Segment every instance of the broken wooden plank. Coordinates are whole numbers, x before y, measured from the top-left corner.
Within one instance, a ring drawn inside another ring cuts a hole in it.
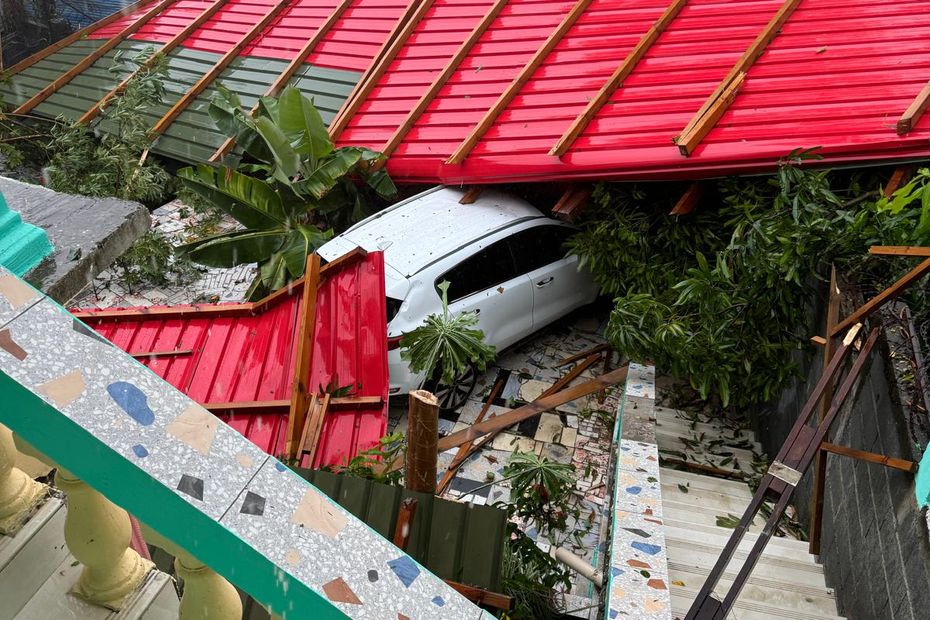
[[[445,579],[445,583],[458,592],[467,599],[479,605],[487,606],[506,611],[510,609],[513,601],[512,597],[502,594],[496,593],[476,587],[466,585]]]
[[[583,351],[565,358],[556,363],[554,367],[561,367],[578,361],[605,350],[609,348],[609,344],[606,343],[602,343]]]
[[[869,254],[880,255],[912,256],[923,257],[930,257],[930,247],[912,246],[873,246],[869,248]]]
[[[263,97],[275,97],[287,84],[291,79],[304,65],[306,60],[355,0],[343,0],[334,9],[316,31],[305,43],[302,47],[266,90]],[[232,150],[236,143],[235,136],[227,138],[211,156],[208,161],[213,162],[218,161]],[[256,103],[249,113],[249,117],[254,117],[260,108],[260,103]]]
[[[465,193],[459,201],[459,203],[464,205],[469,204],[473,204],[477,199],[480,195],[483,190],[483,186],[478,185],[476,186],[471,186]]]
[[[914,126],[920,119],[930,103],[930,82],[927,82],[896,123],[896,133],[899,135],[904,135],[910,132]]]
[[[574,142],[583,132],[590,122],[608,101],[615,91],[622,86],[623,82],[633,71],[659,36],[675,18],[687,2],[687,0],[673,0],[660,17],[649,29],[586,106],[582,112],[573,120],[571,124],[551,149],[549,154],[558,157],[563,156],[571,147]]]
[[[310,387],[308,386],[313,344],[313,333],[316,317],[316,306],[320,267],[320,255],[312,254],[307,258],[301,310],[297,333],[297,349],[292,388],[291,402],[285,439],[285,453],[290,457],[296,456],[298,436],[303,428],[308,409]]]
[[[24,103],[14,109],[13,114],[26,114],[72,80],[72,79],[86,70],[113,49],[155,17],[176,0],[161,0],[136,20],[132,22],[61,75],[43,88]]]
[[[217,0],[154,53],[149,56],[143,63],[100,99],[78,119],[78,123],[88,123],[96,117],[107,103],[114,97],[123,92],[128,85],[133,79],[152,68],[160,58],[164,57],[189,37],[226,4],[230,0]]]
[[[894,170],[889,180],[881,192],[885,198],[891,198],[896,191],[906,184],[916,168],[914,165],[902,165]]]
[[[311,405],[307,415],[301,439],[300,450],[297,456],[301,459],[304,454],[308,456],[308,466],[312,467],[314,463],[316,454],[329,406],[330,398],[330,394],[325,394],[320,397],[314,394],[311,400]]]
[[[825,442],[821,444],[821,451],[844,456],[867,462],[878,464],[891,468],[911,473],[917,472],[917,463],[911,461],[851,448],[844,446]]]
[[[508,412],[476,424],[440,439],[438,443],[438,452],[444,451],[468,441],[476,440],[489,433],[502,430],[569,402],[573,401],[625,380],[629,367],[625,365],[609,373],[575,386],[560,391]]]
[[[552,210],[552,214],[562,220],[572,222],[576,220],[581,213],[587,206],[591,195],[593,191],[593,187],[587,185],[582,187],[572,186],[564,192]]]
[[[414,518],[419,500],[413,497],[407,497],[401,503],[398,509],[398,516],[392,541],[395,546],[404,552],[408,544]]]
[[[233,402],[222,402],[202,403],[203,407],[215,414],[246,413],[255,415],[260,414],[287,414],[290,406],[290,400],[271,400],[267,401]]]
[[[577,0],[557,27],[547,38],[482,118],[446,161],[447,164],[460,164],[469,154],[503,111],[532,76],[546,58],[585,11],[590,4],[592,0]]]
[[[834,336],[854,324],[867,318],[887,302],[895,298],[911,285],[925,275],[930,272],[930,259],[929,257],[889,287],[870,300],[836,325],[829,335]]]
[[[263,16],[260,20],[253,25],[195,84],[191,86],[171,108],[160,118],[149,132],[152,137],[162,134],[174,121],[240,54],[256,37],[260,35],[271,22],[280,15],[283,10],[288,7],[292,0],[278,0]]]
[[[757,36],[730,71],[688,123],[679,136],[677,143],[683,155],[690,155],[694,148],[713,127],[729,106],[745,76],[746,72],[762,54],[765,49],[797,7],[801,0],[785,0],[779,9],[765,27]]]
[[[815,335],[810,338],[810,339],[812,343],[820,346],[824,346],[825,345],[827,341],[826,340],[823,336]]]
[[[133,353],[129,354],[134,358],[153,358],[177,356],[183,356],[192,354],[194,350],[188,349],[182,350],[170,350],[150,351]]]
[[[691,184],[688,188],[676,203],[668,215],[680,216],[689,214],[695,209],[699,202],[703,198],[705,191],[705,185],[701,183],[696,182]]]
[[[542,393],[540,397],[546,397],[558,392],[570,384],[576,378],[582,374],[586,370],[600,359],[600,355],[597,353],[590,355],[583,360],[558,379],[555,383]]]
[[[433,0],[412,0],[401,20],[397,22],[394,29],[382,46],[376,58],[378,62],[373,62],[357,84],[331,122],[329,129],[330,138],[334,143],[348,125],[355,114],[368,97],[406,43],[422,19],[433,6]]]
[[[409,131],[425,111],[433,100],[469,54],[474,46],[506,5],[509,0],[495,0],[483,17],[475,26],[453,55],[432,82],[381,149],[383,155],[390,156],[401,143]]]
[[[384,404],[384,399],[380,396],[356,396],[352,397],[336,397],[329,400],[329,409],[344,408],[371,407]]]

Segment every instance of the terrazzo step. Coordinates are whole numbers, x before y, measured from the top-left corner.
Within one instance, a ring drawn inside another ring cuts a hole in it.
[[[14,617],[47,580],[68,554],[64,539],[65,511],[62,500],[53,497],[48,499],[14,536],[0,536],[0,620],[8,620]]]
[[[738,600],[728,616],[728,620],[769,620],[773,619],[798,620],[846,620],[842,617],[834,615],[812,614],[790,609],[780,608],[749,601]],[[672,618],[676,620],[683,619],[686,615],[697,593],[680,587],[672,586],[671,590]]]
[[[768,553],[768,548],[759,559],[752,574],[769,579],[780,578],[794,584],[827,588],[823,568],[809,557],[805,560],[791,557],[782,557],[778,554]],[[705,538],[698,541],[690,541],[666,537],[669,560],[685,566],[698,567],[708,571],[716,564],[724,544],[705,544]],[[743,543],[732,558],[730,566],[736,566],[748,556],[751,545]]]
[[[752,492],[748,485],[744,482],[699,474],[688,471],[662,467],[660,471],[660,479],[663,484],[682,484],[691,491],[699,491],[723,494],[734,497],[744,498],[747,506],[752,497]]]

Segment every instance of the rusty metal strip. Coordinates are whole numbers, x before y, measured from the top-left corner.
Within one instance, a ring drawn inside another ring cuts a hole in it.
[[[436,77],[385,144],[381,151],[386,156],[392,154],[414,124],[422,114],[469,54],[474,46],[507,4],[508,0],[496,0],[484,16],[475,26],[447,63],[443,69]]]
[[[94,119],[111,99],[123,92],[132,79],[153,67],[160,58],[165,56],[185,40],[225,5],[230,0],[217,0],[205,9],[200,15],[149,57],[146,61],[100,99],[78,119],[79,123],[88,123]]]
[[[279,0],[230,50],[225,53],[217,63],[192,86],[182,96],[159,120],[150,131],[150,135],[155,136],[162,134],[185,109],[216,79],[253,39],[259,36],[281,12],[289,6],[292,0]]]
[[[52,82],[14,110],[14,114],[24,114],[29,112],[68,83],[75,77],[90,67],[114,48],[145,25],[170,5],[180,0],[161,0],[138,19],[127,26]]]
[[[86,38],[89,34],[131,14],[152,2],[152,0],[139,0],[133,4],[79,30],[31,55],[3,72],[8,77],[20,72],[30,66],[67,47],[78,40]]]
[[[573,6],[556,28],[547,38],[482,118],[446,161],[447,164],[459,164],[464,161],[484,135],[491,127],[499,116],[528,81],[546,58],[585,11],[590,4],[592,0],[577,0]]]
[[[747,71],[762,54],[797,7],[801,0],[785,0],[779,9],[722,81],[689,122],[676,139],[680,152],[687,157],[713,127],[732,102]]]
[[[604,84],[595,96],[588,103],[584,109],[573,121],[549,152],[550,155],[560,157],[566,153],[598,112],[607,102],[616,90],[622,86],[623,82],[633,71],[659,36],[676,17],[688,0],[674,0],[666,9],[660,17],[649,29]]]
[[[369,68],[359,81],[339,111],[331,122],[329,130],[331,140],[335,142],[347,126],[351,119],[382,77],[423,18],[433,5],[433,0],[412,0],[405,13],[385,42]]]
[[[276,96],[305,63],[307,59],[355,0],[343,0],[334,9],[313,35],[278,76],[265,92],[263,96],[268,97]],[[213,162],[218,161],[232,150],[236,143],[235,137],[228,137],[222,144],[211,156],[208,161]],[[250,116],[254,116],[260,107],[257,102],[250,111]]]

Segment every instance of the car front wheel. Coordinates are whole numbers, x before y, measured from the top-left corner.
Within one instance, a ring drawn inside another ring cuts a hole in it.
[[[444,411],[451,411],[456,410],[463,406],[475,388],[477,377],[477,370],[474,365],[469,364],[463,372],[449,385],[440,380],[433,393],[437,397],[440,409]]]

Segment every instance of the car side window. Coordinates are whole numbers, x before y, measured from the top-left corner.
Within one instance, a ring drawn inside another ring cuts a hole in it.
[[[518,274],[507,240],[502,240],[487,246],[464,260],[435,280],[437,285],[445,280],[449,281],[448,299],[450,303],[510,280]]]
[[[575,229],[566,226],[544,225],[527,229],[519,232],[509,238],[517,265],[519,273],[528,273],[544,266],[565,258],[568,251],[565,244],[569,237],[576,233]]]

